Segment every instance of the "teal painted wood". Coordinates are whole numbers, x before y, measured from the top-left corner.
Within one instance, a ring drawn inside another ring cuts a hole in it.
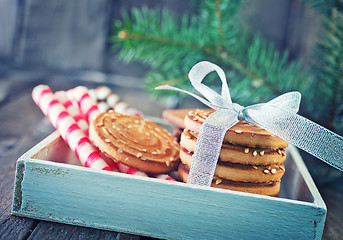
[[[112,172],[98,171],[77,166],[27,158],[33,151],[17,162],[17,172],[12,213],[16,215],[64,223],[118,231],[160,238],[177,239],[271,239],[279,238],[296,239],[321,239],[326,215],[326,207],[314,185],[309,187],[315,201],[308,202],[249,194],[213,188],[192,186],[181,183],[141,177]],[[311,184],[311,178],[306,180]]]

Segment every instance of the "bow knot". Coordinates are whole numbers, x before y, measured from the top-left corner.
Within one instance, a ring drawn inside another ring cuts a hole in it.
[[[241,121],[242,120],[244,120],[244,112],[245,108],[240,105],[236,103],[233,103],[232,105],[233,109],[237,114],[237,119]]]
[[[189,71],[189,78],[194,88],[203,95],[206,99],[184,90],[169,86],[160,86],[154,89],[164,89],[180,91],[189,94],[216,111],[205,120],[200,129],[195,149],[187,183],[210,186],[221,148],[222,141],[227,130],[241,120],[257,125],[317,157],[325,162],[338,169],[343,171],[343,137],[340,136],[297,114],[299,108],[301,96],[299,92],[290,92],[277,97],[266,103],[262,103],[244,107],[232,102],[229,90],[223,70],[215,64],[208,62],[199,62]],[[216,71],[222,82],[222,91],[221,95],[201,82],[211,71]]]

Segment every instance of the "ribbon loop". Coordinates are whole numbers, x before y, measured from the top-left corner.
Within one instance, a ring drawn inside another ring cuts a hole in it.
[[[230,94],[225,75],[224,71],[221,68],[214,64],[209,62],[204,61],[200,62],[193,66],[188,75],[192,85],[199,92],[211,102],[219,106],[222,106],[227,108],[231,108],[232,103]],[[220,95],[209,87],[202,83],[202,81],[207,75],[215,70],[222,81],[222,95]]]
[[[204,61],[197,64],[192,68],[189,74],[189,78],[195,89],[203,95],[206,99],[189,92],[169,86],[161,86],[154,89],[166,89],[180,91],[189,94],[213,109],[217,110],[205,120],[200,129],[187,183],[210,186],[216,166],[221,148],[222,142],[226,131],[240,120],[243,120],[261,127],[274,134],[286,140],[343,172],[343,137],[340,136],[305,118],[297,114],[299,108],[301,96],[300,92],[290,92],[279,96],[266,103],[262,103],[244,107],[232,102],[229,90],[223,70],[215,64]],[[209,73],[214,71],[217,72],[222,82],[222,94],[220,95],[201,82]]]

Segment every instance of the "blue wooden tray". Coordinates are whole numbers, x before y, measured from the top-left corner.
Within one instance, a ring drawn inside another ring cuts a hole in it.
[[[291,146],[287,148],[288,154],[285,164],[286,170],[281,186],[280,197],[278,198],[207,187],[192,186],[179,182],[173,182],[118,173],[90,169],[82,167],[56,131],[49,136],[18,159],[13,202],[12,214],[27,217],[69,224],[78,225],[167,239],[274,239],[278,238],[295,239],[321,239],[326,215],[326,207],[311,177],[295,147]]]

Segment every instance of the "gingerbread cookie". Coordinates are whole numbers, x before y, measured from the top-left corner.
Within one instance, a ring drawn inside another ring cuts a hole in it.
[[[156,124],[137,116],[126,115],[111,111],[99,114],[90,125],[89,134],[92,141],[101,151],[114,160],[120,162],[138,170],[149,173],[166,173],[176,169],[179,163],[179,146],[175,139],[171,135],[171,134]]]

